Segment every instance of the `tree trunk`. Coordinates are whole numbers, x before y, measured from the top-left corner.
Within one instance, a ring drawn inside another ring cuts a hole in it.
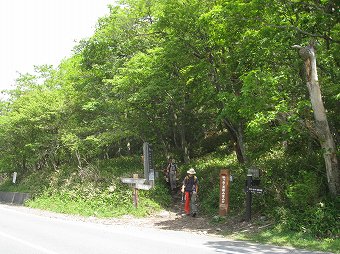
[[[312,44],[306,47],[296,46],[298,45],[292,47],[300,49],[299,53],[305,63],[305,67],[306,79],[307,86],[310,96],[311,103],[314,114],[316,131],[317,133],[318,139],[323,150],[323,155],[325,162],[328,184],[329,190],[331,195],[335,196],[340,194],[340,177],[337,158],[336,153],[335,143],[329,127],[323,102],[320,88],[318,80],[315,50]]]
[[[183,152],[183,159],[185,164],[188,164],[190,161],[189,148],[188,144],[186,140],[185,130],[183,125],[181,125],[180,128],[181,144],[181,148]]]
[[[181,147],[183,159],[185,164],[187,164],[190,162],[189,145],[187,141],[186,135],[185,122],[185,117],[187,116],[186,103],[186,98],[183,96],[182,100],[181,109],[182,114],[178,124],[178,129],[180,136]]]
[[[234,149],[239,163],[243,164],[247,163],[247,158],[245,152],[245,146],[243,136],[243,128],[242,123],[234,124],[226,118],[222,120],[231,135],[232,139],[234,143]],[[211,65],[212,66],[210,74],[211,74],[211,80],[212,84],[214,84],[216,90],[219,94],[221,91],[221,86],[218,81],[218,77],[217,66],[215,62],[214,56],[211,51],[208,55],[208,61]],[[223,109],[223,105],[221,105],[220,109],[222,110]]]
[[[232,137],[234,143],[234,147],[238,161],[243,164],[247,163],[247,158],[245,152],[245,146],[243,136],[243,129],[240,123],[238,126],[234,126],[228,119],[224,119],[224,123]]]
[[[179,117],[176,112],[176,108],[173,104],[171,107],[173,114],[173,139],[174,145],[175,147],[180,149],[182,153],[182,157],[185,164],[188,164],[190,161],[189,142],[188,144],[186,137],[185,122],[186,111],[186,100],[184,96],[181,100],[178,100],[177,103],[181,103],[180,106],[181,115]]]

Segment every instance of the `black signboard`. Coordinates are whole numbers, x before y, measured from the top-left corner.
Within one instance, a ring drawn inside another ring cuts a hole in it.
[[[261,194],[263,193],[263,189],[251,187],[249,187],[248,190],[249,191],[252,193],[256,193]]]

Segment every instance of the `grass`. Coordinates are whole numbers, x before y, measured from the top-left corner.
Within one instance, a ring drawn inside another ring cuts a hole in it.
[[[160,206],[155,202],[146,198],[140,198],[139,203],[137,208],[134,207],[132,197],[132,191],[126,190],[122,193],[116,195],[108,193],[101,193],[94,197],[88,199],[72,195],[70,192],[57,192],[53,194],[49,194],[47,193],[27,202],[26,205],[33,208],[37,208],[66,214],[71,214],[85,216],[92,216],[100,218],[120,217],[127,214],[137,217],[143,217],[155,211],[160,210]]]
[[[102,161],[96,165],[91,164],[79,170],[77,167],[68,166],[64,166],[56,170],[47,170],[36,172],[30,172],[25,175],[19,174],[18,180],[16,184],[12,184],[9,180],[3,182],[0,186],[0,191],[23,192],[28,192],[32,194],[33,198],[25,203],[26,206],[67,214],[72,214],[84,216],[109,217],[119,217],[128,214],[137,217],[143,217],[160,210],[162,206],[168,204],[170,197],[165,188],[158,184],[157,188],[150,191],[139,190],[139,201],[137,209],[134,207],[132,194],[132,190],[128,185],[121,183],[120,177],[131,177],[136,173],[142,176],[142,167],[139,156],[133,157],[121,157],[109,160]]]
[[[288,246],[300,249],[304,249],[316,251],[322,251],[335,253],[340,254],[340,239],[338,238],[331,239],[331,238],[316,239],[316,238],[310,235],[299,232],[296,232],[281,230],[280,226],[278,226],[268,229],[255,233],[249,233],[245,232],[239,233],[234,233],[233,235],[234,239],[252,241],[258,243],[272,244],[278,246]]]

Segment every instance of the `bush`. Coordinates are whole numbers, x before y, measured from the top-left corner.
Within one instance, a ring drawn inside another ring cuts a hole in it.
[[[171,203],[170,198],[166,188],[157,183],[156,187],[149,191],[139,191],[139,202],[137,210],[133,205],[132,189],[128,185],[121,183],[120,177],[131,177],[135,172],[142,176],[140,159],[137,155],[133,157],[121,157],[99,162],[98,166],[88,165],[80,169],[73,167],[65,167],[58,170],[49,172],[47,179],[48,187],[41,188],[37,195],[26,204],[32,207],[45,209],[57,212],[76,214],[86,216],[109,217],[118,217],[126,214],[130,214],[136,216],[144,216],[152,213]]]
[[[296,207],[304,207],[308,205],[310,205],[316,202],[319,196],[320,190],[320,185],[317,177],[315,173],[309,172],[304,172],[303,175],[299,181],[291,184],[288,188],[287,192],[287,196],[291,204],[292,205]]]
[[[277,209],[277,218],[279,222],[285,229],[305,233],[321,238],[335,238],[340,236],[340,216],[338,212],[339,210],[339,200],[334,200],[328,199],[321,202],[311,205],[298,208],[299,207],[293,207],[289,209],[281,207],[282,208]]]

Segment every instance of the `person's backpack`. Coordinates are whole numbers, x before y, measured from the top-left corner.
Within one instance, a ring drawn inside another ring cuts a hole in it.
[[[193,178],[194,176],[194,184],[197,184],[197,176],[194,175]],[[189,176],[186,176],[185,179],[185,184],[187,184],[189,179]]]
[[[190,183],[189,178],[189,176],[186,176],[184,180],[185,189],[187,189],[187,185]],[[194,179],[192,189],[197,183],[197,176],[194,175],[193,177]]]
[[[177,169],[177,165],[173,163],[171,163],[169,169],[171,171],[176,171]]]

